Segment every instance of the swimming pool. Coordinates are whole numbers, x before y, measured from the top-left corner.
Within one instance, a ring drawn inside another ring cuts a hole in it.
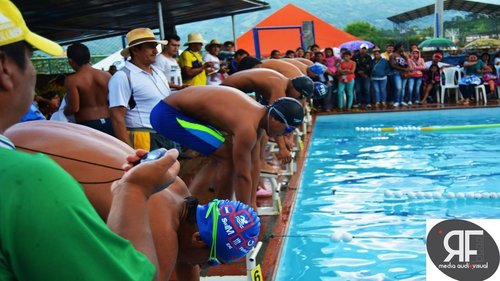
[[[309,150],[288,231],[281,254],[275,280],[425,280],[425,219],[447,219],[500,218],[500,191],[500,128],[467,130],[422,132],[402,130],[386,133],[359,129],[366,128],[489,124],[500,123],[500,108],[486,109],[470,109],[320,116],[316,121]],[[336,242],[343,232],[347,240],[354,237],[350,242]]]

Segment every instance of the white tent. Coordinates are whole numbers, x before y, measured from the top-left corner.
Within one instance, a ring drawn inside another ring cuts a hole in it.
[[[97,63],[93,65],[94,68],[107,71],[111,65],[115,65],[118,69],[122,68],[125,64],[125,58],[120,54],[121,50],[118,50],[118,51],[103,59]]]
[[[94,68],[107,71],[111,65],[115,65],[117,68],[117,70],[121,69],[125,64],[125,58],[120,54],[121,50],[121,49],[107,57],[103,59],[97,63],[93,65]],[[159,54],[160,53],[161,53],[162,48],[162,44],[158,44],[157,49]]]

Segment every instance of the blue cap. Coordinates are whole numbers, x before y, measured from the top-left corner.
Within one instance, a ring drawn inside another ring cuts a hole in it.
[[[308,68],[312,73],[318,76],[324,74],[326,70],[326,66],[322,64],[319,63],[315,63],[311,65]]]
[[[326,88],[324,84],[320,82],[314,82],[314,98],[318,99],[323,98],[323,97],[326,93]]]
[[[208,247],[212,247],[212,243],[213,217],[214,215],[212,211],[207,218],[207,214],[212,204],[218,204],[219,213],[216,238],[216,251],[218,259],[226,263],[239,259],[247,254],[254,246],[257,243],[260,230],[260,220],[257,214],[252,208],[245,204],[238,201],[222,200],[215,200],[205,205],[198,205],[196,213],[197,225],[201,237]]]

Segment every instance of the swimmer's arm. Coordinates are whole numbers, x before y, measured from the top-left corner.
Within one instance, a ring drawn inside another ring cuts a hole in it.
[[[178,235],[175,227],[179,228],[179,218],[174,218],[172,211],[173,207],[171,202],[166,199],[166,195],[169,191],[165,190],[151,197],[148,204],[151,228],[158,258],[160,280],[170,280],[170,278],[175,266],[178,254]]]
[[[251,197],[252,182],[251,177],[251,152],[257,140],[256,132],[250,132],[251,130],[246,129],[245,131],[235,134],[233,146],[233,164],[235,175],[233,185],[235,190],[236,198],[244,203],[249,204]]]
[[[284,136],[280,136],[275,138],[279,151],[278,155],[277,156],[280,161],[282,161],[282,163],[289,163],[291,160],[291,155],[290,151],[287,146],[285,141]]]
[[[73,77],[67,77],[65,80],[65,84],[64,86],[67,93],[67,95],[66,102],[67,102],[66,106],[64,110],[64,114],[69,116],[74,114],[78,112],[79,110],[79,95],[78,90],[72,78]]]
[[[118,106],[110,108],[110,112],[112,124],[115,136],[115,137],[124,142],[128,145],[131,146],[130,142],[126,128],[125,121],[125,116],[127,109],[126,107],[122,106]]]

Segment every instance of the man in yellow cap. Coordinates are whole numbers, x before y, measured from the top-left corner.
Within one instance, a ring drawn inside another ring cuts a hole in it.
[[[122,56],[131,59],[126,61],[124,67],[113,75],[108,84],[109,92],[109,105],[114,133],[117,138],[136,149],[152,150],[163,147],[172,148],[172,144],[153,130],[149,121],[149,113],[154,106],[161,100],[170,94],[170,90],[168,80],[164,73],[154,65],[158,53],[157,46],[159,44],[167,45],[168,41],[157,40],[153,32],[148,28],[137,28],[128,32],[126,38],[128,46],[121,51]]]
[[[188,34],[188,41],[184,45],[189,47],[181,53],[179,60],[179,64],[181,68],[184,82],[185,84],[201,86],[207,85],[206,69],[214,66],[212,62],[204,62],[200,52],[203,45],[204,41],[200,33],[196,32]]]
[[[137,150],[134,155],[128,157],[129,164],[123,167],[129,171],[112,185],[113,201],[106,225],[91,206],[78,183],[56,163],[44,155],[31,155],[16,150],[14,144],[3,134],[27,112],[34,95],[36,72],[30,59],[34,47],[52,55],[60,55],[64,52],[59,45],[30,31],[17,7],[9,0],[0,0],[0,190],[0,280],[151,280],[156,277],[158,264],[150,228],[147,207],[148,198],[157,191],[168,185],[174,180],[179,168],[176,158],[178,154],[174,149],[160,159],[132,167],[130,163],[138,161],[146,152]]]

